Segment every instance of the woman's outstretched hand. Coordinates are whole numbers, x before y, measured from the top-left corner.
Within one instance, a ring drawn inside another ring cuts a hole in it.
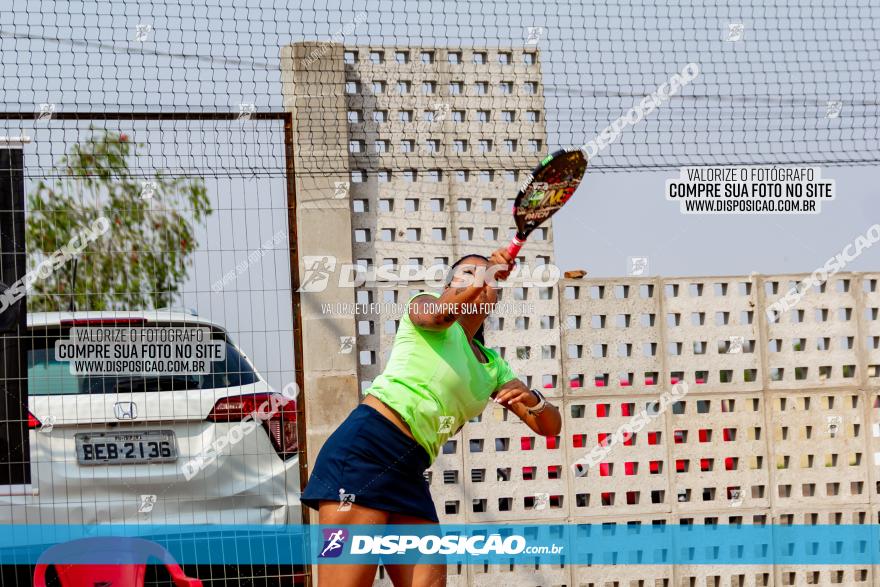
[[[531,407],[537,404],[538,401],[534,394],[523,385],[504,388],[499,391],[493,399],[493,401],[509,408],[516,404],[521,403],[527,407]]]
[[[495,280],[500,281],[505,281],[509,276],[515,267],[516,261],[515,257],[509,254],[505,246],[493,252],[489,257],[490,275],[493,275]]]
[[[510,410],[535,432],[544,436],[555,436],[560,434],[562,422],[560,412],[553,404],[548,402],[545,409],[538,414],[529,413],[529,408],[536,406],[539,402],[537,397],[520,379],[514,379],[499,387],[492,396],[493,400]]]

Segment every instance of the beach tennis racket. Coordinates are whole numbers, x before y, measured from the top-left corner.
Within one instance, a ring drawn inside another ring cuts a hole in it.
[[[507,250],[512,257],[516,256],[531,233],[561,208],[571,197],[580,185],[587,168],[587,160],[581,149],[559,150],[548,156],[532,171],[515,198],[513,212],[517,230]]]

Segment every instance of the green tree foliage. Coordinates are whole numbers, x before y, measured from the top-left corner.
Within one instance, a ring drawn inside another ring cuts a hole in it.
[[[75,262],[71,259],[60,266],[47,278],[37,279],[29,296],[29,311],[65,311],[74,299],[77,310],[116,310],[160,308],[171,304],[191,264],[190,257],[196,247],[193,226],[212,213],[203,178],[168,177],[160,173],[145,175],[129,168],[129,160],[143,144],[133,143],[126,134],[94,131],[90,138],[71,147],[69,153],[59,159],[48,176],[38,182],[28,199],[26,239],[31,269],[64,247],[102,216],[110,221],[110,230],[89,244]]]

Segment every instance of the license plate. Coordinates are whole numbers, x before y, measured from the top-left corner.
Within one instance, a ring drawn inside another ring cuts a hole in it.
[[[75,433],[75,440],[78,463],[83,465],[150,463],[175,462],[178,457],[175,433],[170,430],[154,431],[99,433]]]

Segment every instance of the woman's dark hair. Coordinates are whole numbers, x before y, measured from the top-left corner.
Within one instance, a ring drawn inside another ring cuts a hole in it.
[[[445,285],[448,286],[451,282],[455,274],[456,268],[463,263],[466,259],[476,258],[484,260],[488,263],[489,259],[483,255],[477,254],[467,254],[456,261],[449,269],[445,278]]]
[[[485,346],[484,330],[484,326],[482,323],[479,328],[474,335],[473,339],[478,341],[481,345]]]
[[[479,254],[468,254],[458,259],[453,265],[452,265],[447,273],[445,280],[445,285],[449,286],[455,274],[456,268],[468,259],[477,258],[489,262],[488,258]],[[484,326],[482,323],[473,337],[476,340],[481,344],[485,346],[484,330]]]

